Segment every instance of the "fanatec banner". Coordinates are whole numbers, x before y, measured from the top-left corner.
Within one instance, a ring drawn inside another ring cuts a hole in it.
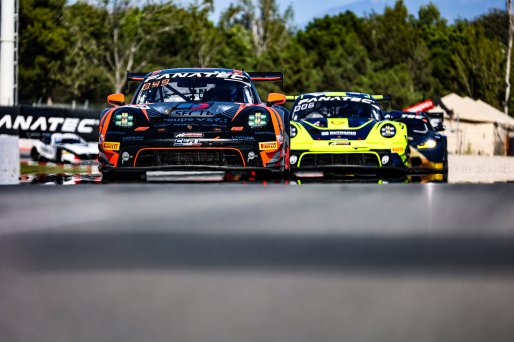
[[[100,112],[96,110],[84,110],[60,108],[39,107],[27,106],[4,107],[0,106],[0,134],[17,135],[21,138],[37,139],[46,134],[59,133],[73,133],[77,134],[87,141],[92,142],[98,141],[98,129]]]

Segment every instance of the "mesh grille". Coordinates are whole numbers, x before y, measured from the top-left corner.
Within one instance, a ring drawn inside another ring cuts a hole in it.
[[[214,166],[237,167],[242,167],[244,164],[240,154],[234,150],[202,150],[146,150],[141,152],[137,158],[135,166],[140,167],[163,166]]]
[[[372,154],[307,154],[302,157],[301,163],[301,167],[311,167],[334,166],[361,166],[376,167],[380,166],[377,156]]]

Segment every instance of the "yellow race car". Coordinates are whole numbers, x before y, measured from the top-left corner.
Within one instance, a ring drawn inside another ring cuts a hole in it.
[[[289,159],[292,171],[317,171],[353,174],[375,174],[389,172],[406,172],[408,164],[408,138],[406,125],[400,122],[396,122],[394,117],[389,120],[385,119],[378,101],[390,100],[390,96],[385,95],[375,96],[359,93],[341,92],[308,93],[300,96],[287,96],[288,101],[294,101],[291,111],[291,127],[290,135],[291,147]]]

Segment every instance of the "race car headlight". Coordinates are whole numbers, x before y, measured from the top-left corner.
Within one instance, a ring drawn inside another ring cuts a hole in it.
[[[116,113],[114,117],[115,125],[119,127],[133,127],[134,125],[134,116],[131,114],[126,112],[122,112],[120,113]]]
[[[424,143],[420,145],[418,145],[418,148],[423,149],[431,149],[436,147],[437,146],[437,142],[431,138]]]
[[[248,122],[248,126],[252,128],[259,128],[267,126],[268,122],[268,114],[266,113],[261,112],[257,112],[250,115],[249,116]]]
[[[391,138],[395,136],[396,134],[396,127],[390,124],[387,124],[381,127],[381,135],[386,138]]]
[[[290,130],[290,137],[293,138],[297,135],[297,130],[295,126],[291,125]]]

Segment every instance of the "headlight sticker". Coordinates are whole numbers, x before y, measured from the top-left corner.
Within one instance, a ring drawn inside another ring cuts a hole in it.
[[[114,117],[115,125],[121,127],[133,127],[134,125],[134,117],[133,115],[126,112],[125,112],[118,114],[117,112]]]
[[[265,113],[258,112],[253,114],[249,115],[249,118],[248,123],[249,127],[256,128],[267,126],[268,122],[268,117],[266,113]]]
[[[396,134],[396,129],[393,125],[389,124],[387,124],[381,127],[381,134],[383,137],[390,138],[395,136]]]

